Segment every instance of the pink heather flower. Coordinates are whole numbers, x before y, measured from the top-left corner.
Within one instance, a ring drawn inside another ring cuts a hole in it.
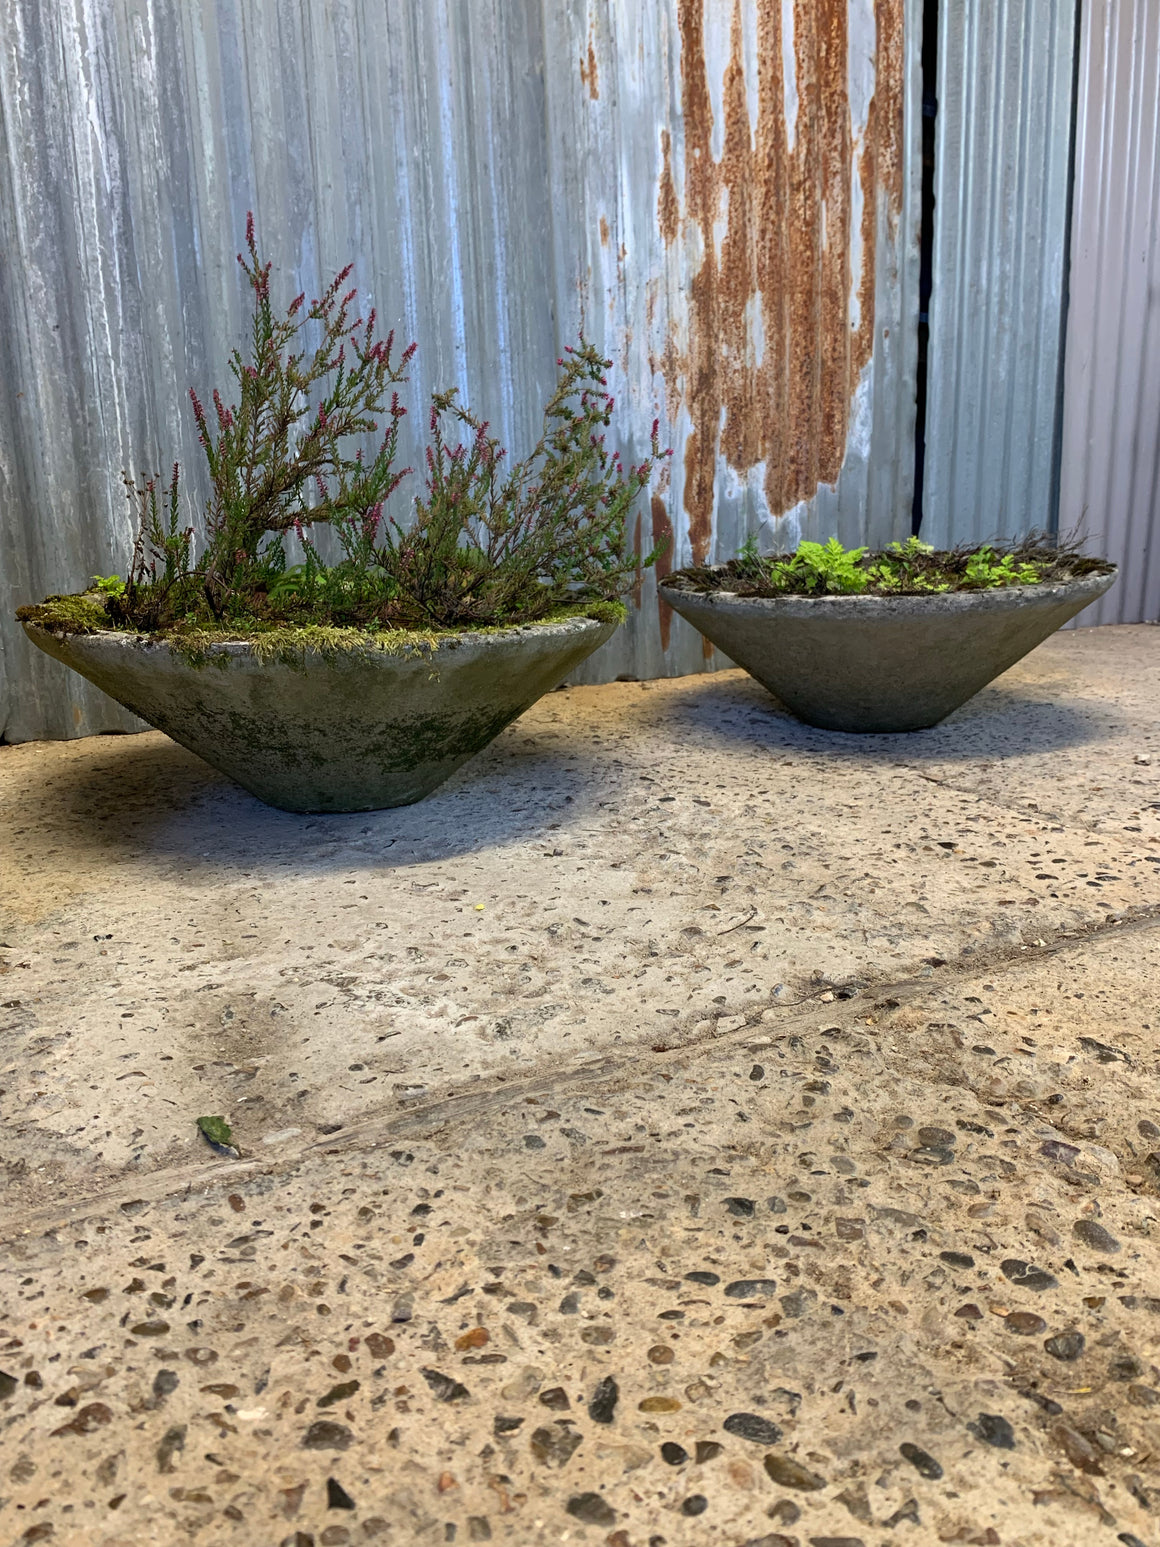
[[[246,219],[246,240],[247,246],[253,246],[255,237],[254,217],[252,211],[248,211]]]

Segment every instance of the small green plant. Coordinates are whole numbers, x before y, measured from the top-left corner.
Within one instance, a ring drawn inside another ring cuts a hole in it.
[[[736,572],[779,591],[799,591],[805,594],[853,594],[865,590],[869,580],[868,572],[858,567],[866,549],[845,550],[836,537],[823,544],[811,541],[802,541],[793,555],[784,558],[760,556],[754,535],[750,534],[740,548],[734,564]]]
[[[837,538],[833,537],[824,545],[809,541],[801,542],[792,558],[784,562],[786,575],[798,580],[805,591],[829,594],[856,594],[865,590],[869,582],[869,575],[859,565],[867,550],[863,548],[845,550]]]
[[[746,537],[738,550],[735,565],[740,570],[751,570],[758,574],[763,572],[764,561],[759,551],[756,535],[750,532]]]
[[[545,409],[543,434],[527,458],[509,467],[504,448],[453,391],[433,395],[423,488],[406,520],[390,504],[411,469],[396,467],[404,408],[398,393],[416,346],[395,354],[393,336],[376,337],[374,311],[361,318],[345,267],[317,300],[298,295],[281,314],[271,301],[271,264],[260,259],[251,215],[239,263],[253,295],[250,351],[231,356],[237,401],[212,393],[212,414],[189,392],[211,489],[201,531],[182,520],[179,467],[168,478],[124,479],[138,518],[138,535],[127,578],[96,578],[111,624],[152,632],[330,626],[375,630],[449,628],[535,621],[571,604],[613,600],[634,584],[640,563],[654,563],[660,548],[640,559],[626,547],[626,516],[663,455],[654,421],[649,455],[628,470],[604,439],[615,407],[605,376],[611,364],[583,340],[559,359],[559,381]],[[342,558],[324,558],[317,535],[321,527],[333,533]],[[286,548],[295,537],[303,559],[291,565]],[[379,437],[372,455],[363,450],[367,435]]]
[[[803,540],[792,555],[761,556],[754,536],[747,537],[733,562],[713,569],[697,568],[671,574],[666,583],[684,589],[730,589],[746,595],[924,595],[1038,584],[1048,579],[1063,580],[1106,569],[1106,562],[1083,555],[1075,542],[1058,543],[1034,533],[1015,548],[1002,549],[992,543],[940,552],[914,535],[877,553],[861,547],[846,550],[835,537],[823,544]]]
[[[125,582],[119,575],[104,576],[94,575],[92,579],[95,590],[108,597],[119,597],[123,595],[125,590]]]
[[[1033,563],[1020,563],[1012,553],[997,555],[992,547],[984,546],[967,558],[964,574],[964,581],[967,587],[982,589],[1004,586],[1035,583],[1039,578],[1039,569]]]

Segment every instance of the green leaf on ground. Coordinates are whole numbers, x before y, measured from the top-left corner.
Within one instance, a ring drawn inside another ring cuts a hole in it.
[[[223,1116],[212,1115],[197,1117],[197,1125],[203,1136],[212,1147],[219,1152],[237,1159],[239,1152],[233,1142],[231,1126]]]

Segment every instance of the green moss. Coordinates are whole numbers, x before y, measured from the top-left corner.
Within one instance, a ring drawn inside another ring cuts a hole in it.
[[[373,633],[357,629],[309,625],[300,627],[272,627],[252,629],[193,629],[169,632],[155,637],[163,641],[192,665],[202,666],[210,662],[225,669],[229,662],[229,654],[216,648],[229,643],[247,643],[258,661],[304,666],[307,654],[315,654],[329,660],[356,655],[370,656],[379,653],[402,657],[430,655],[438,644],[437,635],[416,631],[384,631]]]
[[[382,653],[399,657],[430,657],[442,641],[464,634],[497,634],[521,628],[538,627],[584,617],[608,624],[621,625],[628,614],[621,602],[594,599],[563,608],[531,623],[513,622],[480,627],[443,630],[369,630],[321,625],[282,626],[258,623],[230,628],[181,627],[139,637],[165,642],[192,665],[228,667],[229,654],[215,648],[229,643],[247,643],[257,659],[302,666],[310,653],[333,661],[345,655],[371,655]],[[95,591],[78,595],[48,597],[43,603],[18,609],[17,618],[59,634],[90,634],[103,631],[124,632],[122,626],[112,623],[105,609],[105,598]]]
[[[18,621],[30,623],[56,634],[90,634],[110,629],[112,625],[106,613],[104,596],[91,592],[77,595],[51,595],[41,603],[18,608],[16,615]]]
[[[228,643],[248,643],[257,659],[295,665],[304,664],[308,652],[333,661],[345,655],[372,655],[382,653],[399,657],[430,657],[443,641],[467,634],[491,635],[587,617],[597,621],[619,625],[627,615],[622,603],[597,600],[557,611],[532,623],[513,623],[446,630],[386,630],[370,631],[353,628],[310,625],[293,627],[263,626],[250,629],[192,630],[173,631],[159,636],[192,664],[200,666],[209,663],[226,667],[229,657],[213,648]]]
[[[624,603],[614,600],[602,600],[598,599],[584,605],[582,608],[571,611],[565,616],[584,616],[597,621],[609,623],[618,626],[624,623],[627,617],[627,609]]]

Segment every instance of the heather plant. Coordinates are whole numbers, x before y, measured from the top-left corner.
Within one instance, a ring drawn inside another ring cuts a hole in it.
[[[433,395],[422,485],[408,517],[391,502],[412,469],[396,467],[404,408],[398,393],[416,345],[395,356],[393,335],[376,337],[374,311],[360,317],[347,266],[309,306],[299,294],[280,315],[271,300],[271,264],[260,259],[251,216],[239,263],[252,292],[253,314],[248,356],[236,349],[229,362],[238,400],[227,402],[215,388],[210,412],[189,392],[210,487],[201,530],[183,521],[179,467],[168,480],[124,478],[139,525],[128,576],[93,577],[110,623],[149,632],[249,629],[321,624],[365,629],[435,629],[535,621],[568,606],[614,600],[632,585],[642,561],[626,545],[626,515],[663,455],[654,421],[649,456],[629,469],[605,442],[615,403],[607,388],[608,361],[584,341],[558,359],[559,380],[545,408],[543,434],[528,456],[510,466],[504,448],[453,391]],[[286,544],[293,534],[303,558],[289,564]],[[334,543],[320,546],[321,528],[333,533]],[[369,456],[364,443],[372,434],[378,442]]]

